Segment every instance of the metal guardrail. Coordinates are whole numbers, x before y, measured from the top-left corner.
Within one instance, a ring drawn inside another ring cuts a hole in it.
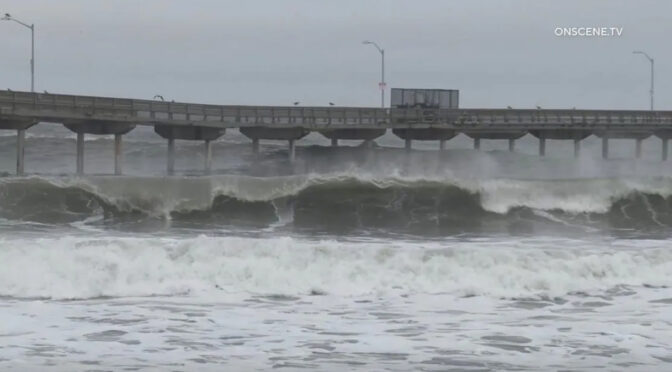
[[[149,125],[199,125],[211,127],[239,127],[248,126],[291,127],[299,126],[311,129],[324,129],[345,127],[372,128],[442,127],[469,130],[509,129],[513,130],[548,129],[631,129],[649,130],[672,129],[672,111],[601,110],[511,109],[392,109],[351,107],[242,106],[201,104],[120,98],[6,91],[0,91],[0,119],[19,119],[48,121],[89,120],[100,120],[126,122]]]

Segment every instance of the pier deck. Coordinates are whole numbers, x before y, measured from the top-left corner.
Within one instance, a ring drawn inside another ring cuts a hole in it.
[[[84,96],[7,91],[0,91],[0,120],[27,119],[48,122],[60,122],[66,120],[114,121],[139,125],[159,125],[198,126],[220,128],[232,128],[260,126],[294,127],[299,126],[312,130],[359,128],[410,128],[437,127],[449,129],[494,129],[489,127],[526,130],[547,129],[641,130],[672,129],[672,111],[603,110],[549,109],[485,109],[481,108],[439,109],[415,109],[344,107],[257,106],[217,105],[105,97]]]
[[[290,141],[290,157],[293,152],[294,142],[312,131],[323,132],[336,144],[339,138],[346,139],[360,138],[366,141],[390,129],[406,140],[409,148],[411,140],[447,140],[460,133],[464,133],[474,138],[475,147],[480,146],[480,139],[509,139],[512,151],[515,139],[529,132],[540,139],[540,155],[545,152],[545,139],[565,139],[578,141],[592,134],[602,137],[606,148],[603,154],[608,156],[608,138],[632,138],[638,141],[638,156],[641,151],[641,139],[655,134],[663,140],[663,159],[667,159],[667,141],[672,135],[672,111],[606,110],[546,109],[506,109],[466,108],[452,109],[337,107],[215,105],[120,98],[9,91],[0,91],[0,129],[17,130],[17,173],[23,174],[23,150],[25,129],[39,122],[61,123],[77,133],[82,142],[78,147],[78,171],[83,172],[83,134],[115,134],[115,158],[120,158],[121,136],[139,125],[153,126],[158,134],[169,140],[169,148],[175,139],[205,140],[207,146],[228,128],[258,128],[245,131],[258,149],[258,139],[286,139]],[[115,164],[115,171],[121,172],[120,164]]]

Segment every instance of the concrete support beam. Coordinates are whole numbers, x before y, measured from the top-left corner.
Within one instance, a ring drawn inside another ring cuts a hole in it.
[[[392,130],[393,134],[400,138],[405,140],[410,139],[410,140],[429,141],[444,139],[446,140],[451,139],[456,136],[458,132],[452,129],[430,128],[397,128]],[[381,129],[382,132],[384,129]]]
[[[310,130],[300,127],[291,127],[287,128],[273,127],[240,127],[240,133],[251,139],[282,140],[296,140],[304,137],[310,133]]]
[[[546,154],[546,138],[542,137],[540,137],[539,140],[539,156],[545,156]]]
[[[509,139],[508,142],[508,148],[510,152],[514,152],[515,150],[515,139]]]
[[[668,147],[669,139],[667,138],[662,138],[662,159],[663,161],[667,161],[668,157]]]
[[[205,140],[215,140],[220,137],[225,133],[225,129],[221,128],[204,127],[196,126],[184,126],[162,125],[154,125],[154,131],[163,138],[167,139],[194,140],[198,141]]]
[[[473,142],[473,146],[475,150],[480,150],[480,138],[474,138]]]
[[[584,139],[588,137],[593,134],[592,130],[565,129],[545,129],[543,130],[530,130],[529,133],[538,138],[542,137],[546,139],[561,140],[565,140]]]
[[[103,135],[114,135],[114,173],[118,175],[122,174],[122,163],[123,159],[122,142],[122,135],[127,133],[135,128],[135,124],[130,124],[122,122],[118,122],[111,120],[90,120],[75,119],[71,120],[67,120],[63,122],[64,126],[71,131],[77,134],[77,173],[81,175],[84,171],[84,138],[85,134]]]
[[[336,138],[332,138],[331,141],[331,146],[334,147],[338,147],[338,139]]]
[[[122,173],[123,152],[122,147],[122,134],[115,134],[114,143],[115,175],[121,175]]]
[[[602,138],[602,155],[603,159],[608,159],[609,157],[609,138],[605,136],[605,137]]]
[[[260,149],[260,145],[259,140],[258,138],[254,138],[253,140],[252,138],[252,149],[254,154],[258,154]]]
[[[65,120],[63,123],[65,127],[75,133],[82,132],[86,134],[102,135],[125,134],[129,132],[135,128],[135,124],[130,124],[106,120]]]
[[[16,145],[17,149],[16,158],[16,174],[20,176],[24,174],[25,154],[24,156],[25,140],[25,130],[38,123],[35,121],[25,119],[17,120],[0,119],[0,129],[5,130],[17,130],[17,141]]]
[[[574,157],[577,158],[580,156],[581,144],[581,139],[574,139]]]
[[[506,130],[496,130],[494,127],[490,130],[468,130],[461,132],[471,138],[476,139],[476,138],[481,139],[500,140],[507,139],[518,139],[522,137],[527,133],[526,131]]]
[[[642,140],[643,139],[639,138],[637,139],[636,140],[636,144],[635,155],[637,159],[640,159],[642,155]]]
[[[85,133],[80,131],[81,132],[77,132],[76,147],[76,170],[78,175],[83,175],[84,171],[84,139]]]
[[[405,149],[409,151],[412,149],[412,140],[410,138],[406,138],[408,139],[405,139]]]
[[[291,139],[287,141],[289,142],[289,160],[290,162],[294,162],[295,161],[296,153],[295,139]]]
[[[373,140],[385,134],[386,129],[360,128],[353,128],[349,129],[334,129],[319,131],[322,135],[332,140],[340,140],[338,139],[347,140]]]
[[[206,175],[211,173],[212,163],[212,148],[211,141],[209,140],[205,140],[204,143],[204,149],[205,164],[204,166]]]
[[[444,139],[440,139],[439,142],[439,148],[441,151],[445,150],[445,148],[446,140]]]
[[[16,175],[20,176],[24,175],[25,153],[24,149],[25,147],[25,129],[17,129],[17,143],[16,166]]]
[[[170,138],[168,139],[167,160],[167,171],[168,175],[173,175],[174,173],[175,157],[175,140],[174,138]]]

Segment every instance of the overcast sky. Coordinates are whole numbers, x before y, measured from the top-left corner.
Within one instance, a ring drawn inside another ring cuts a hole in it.
[[[375,106],[379,104],[380,55],[371,45],[362,45],[363,39],[375,40],[385,49],[388,87],[442,88],[460,90],[462,107],[522,107],[647,109],[649,102],[649,63],[643,56],[631,54],[634,49],[646,50],[656,61],[656,109],[672,109],[672,50],[669,39],[672,34],[672,0],[567,1],[533,0],[452,1],[444,0],[349,0],[327,1],[305,0],[230,1],[218,0],[95,0],[3,0],[0,11],[36,26],[36,90],[62,93],[147,98],[160,94],[169,99],[202,103],[287,105],[299,100],[304,105],[328,105]],[[0,22],[0,87],[29,91],[30,31],[12,22]],[[623,27],[621,37],[557,37],[555,27]]]

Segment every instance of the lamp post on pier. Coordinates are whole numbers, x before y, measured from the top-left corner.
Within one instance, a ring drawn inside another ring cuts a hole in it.
[[[385,79],[385,52],[376,42],[365,40],[367,41],[363,41],[363,44],[368,45],[372,45],[378,50],[381,55],[381,81],[379,84],[381,91],[381,108],[385,108],[385,90],[386,86]]]
[[[31,57],[30,61],[31,81],[31,92],[35,92],[34,77],[34,68],[35,64],[34,59],[34,54],[35,46],[34,39],[35,29],[34,24],[28,24],[14,18],[9,13],[5,13],[3,17],[0,20],[9,21],[13,21],[31,30]],[[19,127],[17,130],[17,154],[16,163],[17,175],[22,176],[24,173],[24,155],[25,133],[26,127]]]
[[[35,62],[34,57],[35,53],[34,42],[35,27],[33,23],[29,25],[13,17],[9,13],[5,13],[4,17],[0,19],[2,20],[9,21],[13,21],[31,30],[31,58],[30,62],[31,72],[31,92],[35,92],[34,79],[34,72]]]
[[[654,59],[651,57],[646,53],[642,51],[633,51],[633,54],[640,54],[642,55],[649,60],[651,68],[650,87],[650,110],[653,111],[654,109]]]

